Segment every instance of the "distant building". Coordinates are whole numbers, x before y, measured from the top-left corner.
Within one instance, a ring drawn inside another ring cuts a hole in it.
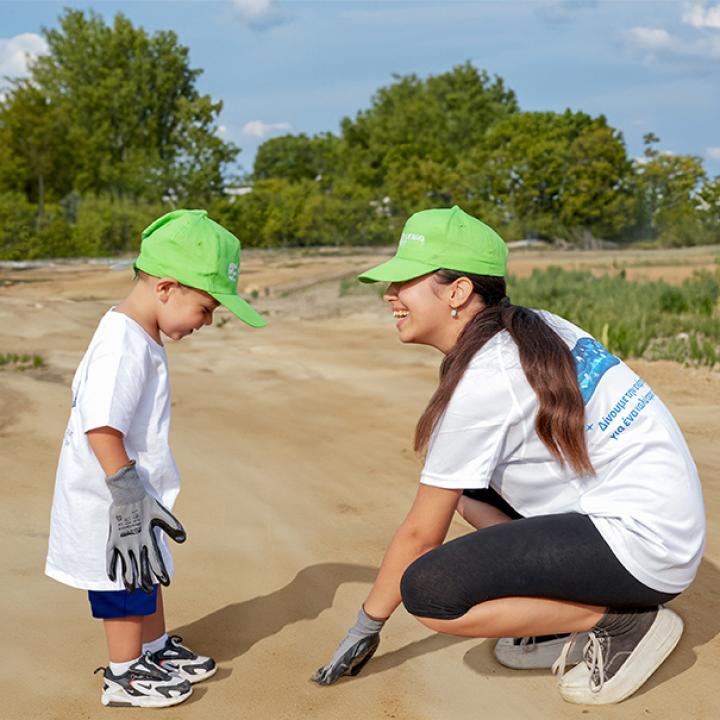
[[[238,186],[236,187],[226,187],[224,190],[224,194],[230,198],[232,203],[237,197],[251,193],[253,189],[252,186]]]

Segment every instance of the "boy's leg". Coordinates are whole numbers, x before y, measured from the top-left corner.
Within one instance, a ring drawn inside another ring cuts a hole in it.
[[[103,620],[103,624],[107,641],[110,661],[114,663],[122,663],[137,659],[140,655],[142,649],[143,617],[137,616],[133,617],[109,618]]]
[[[102,705],[119,706],[165,707],[181,703],[191,695],[193,689],[186,680],[158,666],[143,655],[143,631],[146,617],[157,614],[155,594],[147,595],[140,590],[130,593],[123,591],[89,591],[89,598],[94,617],[102,619],[107,641],[110,659],[109,667],[103,668],[103,689],[101,699]]]
[[[198,655],[182,644],[182,638],[175,635],[168,637],[165,627],[164,609],[161,588],[157,589],[157,607],[154,613],[143,618],[142,635],[144,652],[149,652],[153,661],[191,683],[199,682],[212,676],[217,670],[217,666],[213,658]]]
[[[165,624],[164,608],[161,587],[158,586],[157,593],[157,603],[155,612],[142,618],[141,634],[142,636],[142,644],[148,644],[164,636],[166,631]]]

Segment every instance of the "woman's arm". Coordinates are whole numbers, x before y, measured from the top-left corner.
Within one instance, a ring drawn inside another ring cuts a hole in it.
[[[415,500],[407,516],[396,532],[386,551],[376,580],[364,604],[365,612],[373,618],[382,619],[389,617],[401,602],[400,581],[405,570],[417,558],[443,542],[463,490],[446,489],[420,484]]]

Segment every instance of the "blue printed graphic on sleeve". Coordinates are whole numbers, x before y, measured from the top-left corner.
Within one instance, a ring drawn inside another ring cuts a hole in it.
[[[604,346],[594,339],[588,337],[579,339],[572,351],[575,362],[578,380],[584,403],[587,404],[604,374],[612,367],[619,364],[620,360],[609,352]]]

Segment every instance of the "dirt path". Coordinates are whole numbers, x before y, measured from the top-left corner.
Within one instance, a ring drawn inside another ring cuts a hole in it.
[[[309,280],[331,272],[335,278],[358,268],[358,258],[343,257],[331,263],[302,264],[277,277],[258,261],[259,294],[258,306],[271,314],[271,325],[256,332],[229,318],[186,342],[168,345],[174,398],[172,444],[185,484],[176,510],[189,531],[190,541],[175,550],[177,576],[165,596],[171,627],[195,647],[214,654],[222,667],[215,679],[198,687],[189,703],[160,713],[163,718],[280,719],[395,718],[399,720],[569,718],[640,718],[706,720],[717,716],[716,684],[720,668],[718,593],[720,589],[720,538],[718,534],[720,443],[720,374],[663,363],[634,365],[673,410],[688,438],[704,482],[710,528],[706,558],[694,587],[672,604],[688,623],[678,650],[637,696],[616,707],[584,709],[562,702],[548,673],[507,671],[492,660],[492,641],[435,636],[400,610],[388,623],[378,655],[359,678],[328,688],[317,688],[306,679],[327,658],[351,622],[373,578],[384,548],[415,494],[419,465],[409,446],[414,423],[433,387],[439,356],[428,349],[398,346],[391,319],[370,290],[362,294],[337,282],[314,285]],[[0,452],[4,493],[0,516],[5,653],[10,670],[3,679],[3,718],[43,720],[117,717],[119,712],[99,705],[100,679],[91,673],[106,657],[101,627],[91,619],[84,594],[51,581],[42,574],[57,453],[67,417],[71,376],[102,311],[128,288],[127,273],[77,268],[55,272],[25,271],[24,282],[0,287],[0,352],[38,352],[46,358],[47,368],[29,371],[0,370]],[[366,254],[360,268],[375,261]],[[453,535],[466,531],[456,522]],[[307,289],[288,292],[299,283]]]

